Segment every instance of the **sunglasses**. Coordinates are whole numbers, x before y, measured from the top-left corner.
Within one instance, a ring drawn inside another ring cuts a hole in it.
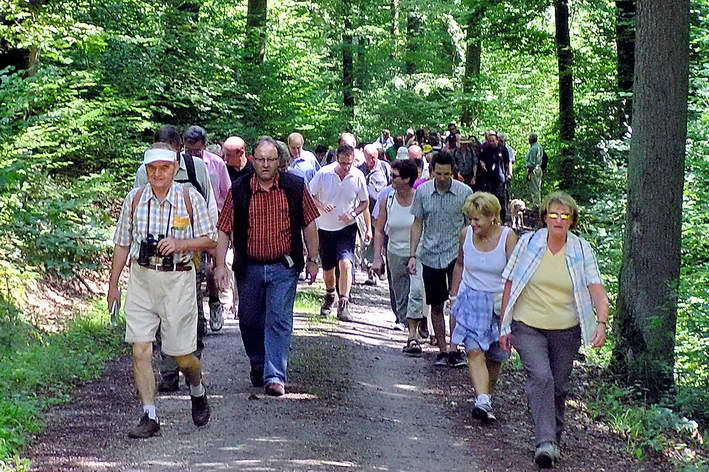
[[[559,213],[551,212],[546,214],[551,219],[556,219],[561,218],[561,220],[569,220],[571,217],[571,215],[566,213]]]

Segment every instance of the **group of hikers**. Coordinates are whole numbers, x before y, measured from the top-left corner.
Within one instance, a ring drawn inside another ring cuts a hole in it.
[[[402,353],[419,358],[426,343],[437,349],[433,365],[467,369],[476,396],[471,415],[485,423],[497,421],[491,397],[502,366],[514,346],[528,375],[527,394],[535,431],[535,464],[549,468],[558,461],[569,375],[581,342],[598,348],[604,344],[609,305],[591,246],[572,232],[580,217],[573,197],[558,191],[540,198],[545,153],[532,133],[525,163],[529,202],[539,214],[541,228],[518,235],[509,225],[514,210],[509,197],[515,154],[504,134],[486,130],[482,144],[474,136],[464,139],[452,123],[445,134],[409,129],[405,135],[393,136],[387,129],[373,142],[359,146],[353,133],[342,132],[334,149],[305,150],[304,136],[294,131],[283,142],[264,135],[256,140],[249,155],[244,139],[234,136],[209,146],[205,129],[192,125],[182,135],[172,126],[162,126],[136,174],[134,189],[125,196],[114,237],[115,246],[107,299],[112,310],[120,303],[119,279],[126,264],[131,270],[125,299],[126,341],[132,345],[134,379],[144,411],[138,424],[127,433],[132,438],[149,438],[161,430],[155,406],[155,391],[178,391],[180,371],[189,385],[193,421],[198,427],[209,423],[210,409],[199,363],[208,321],[202,310],[201,285],[206,280],[211,331],[221,330],[226,312],[236,315],[249,364],[251,384],[276,397],[286,394],[288,358],[293,327],[293,308],[299,277],[313,283],[321,272],[325,287],[320,313],[345,322],[356,321],[349,309],[351,288],[359,270],[365,272],[369,286],[387,278],[395,329],[409,332]],[[160,384],[156,385],[151,363],[154,343],[162,353]]]

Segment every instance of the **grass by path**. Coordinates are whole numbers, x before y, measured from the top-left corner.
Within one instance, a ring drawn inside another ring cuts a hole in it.
[[[95,379],[101,375],[106,361],[126,353],[122,340],[124,328],[110,325],[102,299],[96,299],[60,332],[52,334],[41,333],[24,320],[13,306],[3,305],[4,314],[1,328],[5,332],[4,343],[0,348],[0,383],[3,387],[0,391],[0,470],[21,470],[28,465],[19,455],[32,436],[43,428],[42,413],[52,406],[70,401],[70,393],[76,384]]]

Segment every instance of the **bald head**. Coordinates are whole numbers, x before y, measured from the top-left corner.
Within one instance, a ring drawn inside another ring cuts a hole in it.
[[[227,165],[228,165],[240,168],[245,164],[246,158],[246,143],[242,138],[235,136],[231,136],[222,144],[223,153],[223,157]]]
[[[356,148],[356,139],[352,133],[347,132],[343,132],[340,136],[338,143],[339,145],[346,144],[354,148]]]
[[[373,144],[367,144],[363,150],[365,161],[369,169],[373,169],[379,156],[379,149],[377,145]]]
[[[419,159],[419,160],[423,158],[423,152],[421,147],[417,145],[413,145],[408,148],[408,155],[409,159]]]
[[[294,132],[288,136],[287,141],[287,145],[290,156],[294,159],[300,157],[301,152],[304,144],[304,138],[300,133]]]

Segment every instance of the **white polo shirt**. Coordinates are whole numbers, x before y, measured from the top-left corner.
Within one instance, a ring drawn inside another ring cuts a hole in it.
[[[349,225],[338,220],[338,216],[354,211],[361,201],[369,201],[364,175],[360,170],[353,166],[343,180],[334,172],[338,162],[334,162],[323,167],[318,171],[310,182],[309,186],[311,194],[323,204],[335,204],[335,209],[327,213],[323,212],[316,220],[317,228],[329,231],[337,231]]]

